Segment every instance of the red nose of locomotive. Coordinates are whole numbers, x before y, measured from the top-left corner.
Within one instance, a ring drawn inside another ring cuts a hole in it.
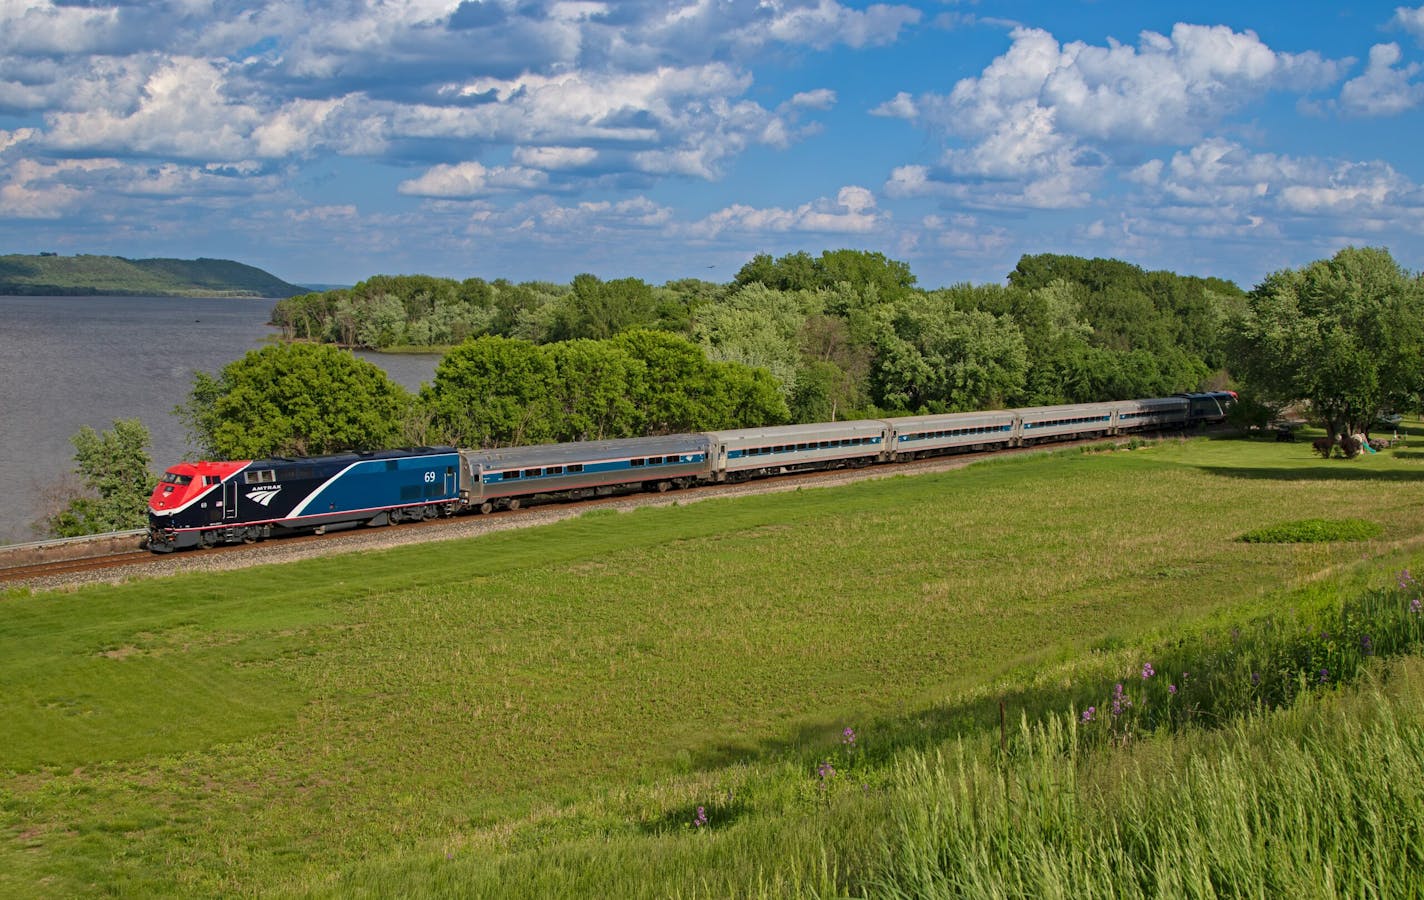
[[[169,468],[161,477],[150,497],[149,506],[150,512],[157,515],[167,515],[190,504],[207,493],[219,489],[224,480],[242,469],[248,463],[244,461],[222,462],[179,463]]]

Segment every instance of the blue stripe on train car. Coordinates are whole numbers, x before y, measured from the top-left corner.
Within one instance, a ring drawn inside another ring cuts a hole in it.
[[[454,453],[436,455],[364,460],[354,462],[339,472],[316,490],[291,513],[292,517],[322,515],[338,512],[458,500],[459,494],[459,455]]]

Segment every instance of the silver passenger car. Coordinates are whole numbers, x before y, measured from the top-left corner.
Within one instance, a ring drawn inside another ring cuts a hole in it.
[[[1054,440],[1072,436],[1078,437],[1112,433],[1115,426],[1115,411],[1117,404],[1106,402],[1025,408],[1017,410],[1019,421],[1019,444],[1029,444],[1044,440]]]
[[[710,474],[712,441],[704,434],[677,435],[461,451],[463,480],[469,505],[486,512],[495,506],[518,507],[518,499],[538,494],[588,490],[638,484],[660,490],[708,478]]]
[[[823,467],[840,461],[857,462],[872,462],[886,457],[889,445],[889,424],[880,420],[856,420],[843,422],[777,426],[707,432],[713,448],[713,471],[721,477],[799,468]]]
[[[1010,446],[1016,441],[1018,414],[1012,410],[944,414],[894,418],[887,420],[892,427],[891,444],[894,453],[900,458],[910,458],[957,448]]]
[[[1127,431],[1179,427],[1187,425],[1189,401],[1179,396],[1169,398],[1155,398],[1121,401],[1115,404],[1117,411],[1117,431]]]

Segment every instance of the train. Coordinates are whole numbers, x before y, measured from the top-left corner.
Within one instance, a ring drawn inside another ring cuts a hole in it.
[[[439,446],[251,460],[181,462],[166,469],[150,497],[146,548],[156,553],[234,543],[250,543],[285,534],[328,531],[518,508],[539,499],[573,500],[637,489],[660,492],[702,484],[734,482],[806,471],[898,463],[932,456],[1151,431],[1189,428],[1222,422],[1237,396],[1233,391],[1213,391],[1135,400],[749,428],[632,438],[484,449]]]

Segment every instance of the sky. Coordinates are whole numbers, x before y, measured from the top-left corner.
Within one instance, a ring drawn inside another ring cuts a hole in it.
[[[297,284],[351,284],[378,273],[568,282],[576,275],[729,281],[753,255],[857,248],[907,262],[922,287],[1002,282],[1023,253],[1116,257],[1152,269],[1231,279],[1248,289],[1274,270],[1300,267],[1348,245],[1387,247],[1407,270],[1424,269],[1424,7],[1350,1],[1156,2],[1004,0],[855,3],[838,0],[306,0],[0,1],[0,252],[237,259]]]

